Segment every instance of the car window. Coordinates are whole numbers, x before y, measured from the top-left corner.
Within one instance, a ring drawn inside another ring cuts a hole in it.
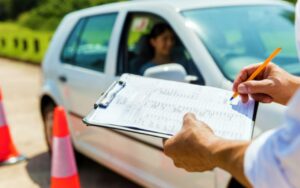
[[[127,59],[129,66],[129,72],[135,74],[139,74],[139,70],[143,64],[144,64],[151,60],[151,53],[149,48],[147,38],[148,40],[148,35],[151,31],[151,28],[156,24],[154,23],[159,23],[164,22],[163,20],[157,17],[148,15],[138,15],[138,14],[133,16],[130,24],[128,29],[129,29],[126,43],[127,47],[128,59]]]
[[[117,74],[121,74],[125,72],[129,73],[134,74],[142,75],[140,71],[147,64],[153,60],[154,56],[153,52],[149,43],[149,35],[153,28],[154,27],[159,24],[166,24],[170,26],[170,24],[160,17],[152,14],[147,13],[131,13],[128,17],[125,23],[125,26],[123,30],[123,41],[121,41],[121,47],[119,63]],[[181,64],[186,70],[188,74],[197,76],[197,77],[201,78],[198,83],[203,85],[203,81],[197,68],[196,67],[190,54],[181,41],[174,30],[171,28],[174,35],[174,44],[170,56],[170,63],[174,63]]]
[[[73,64],[73,59],[75,55],[77,46],[78,39],[80,36],[81,31],[84,25],[85,20],[83,19],[81,19],[75,27],[68,39],[64,47],[61,58],[62,62],[67,63]]]
[[[113,28],[116,18],[116,14],[105,14],[107,15],[102,15],[85,18],[84,21],[80,21],[71,35],[65,47],[63,52],[62,57],[66,62],[70,62],[74,65],[85,68],[97,71],[103,72],[109,44]]]
[[[300,68],[297,54],[294,31],[294,11],[284,6],[256,5],[258,6],[242,6],[224,7],[201,9],[194,9],[181,12],[186,21],[197,34],[201,40],[206,46],[212,56],[223,73],[229,80],[233,81],[241,69],[246,66],[255,63],[261,62],[271,54],[276,47],[281,47],[283,50],[273,61],[291,74],[300,75]]]

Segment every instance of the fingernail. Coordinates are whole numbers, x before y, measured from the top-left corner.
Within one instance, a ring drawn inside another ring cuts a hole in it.
[[[242,84],[238,86],[238,92],[244,94],[248,93],[247,92],[247,87],[244,85]]]

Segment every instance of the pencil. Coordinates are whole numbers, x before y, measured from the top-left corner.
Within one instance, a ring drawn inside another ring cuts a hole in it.
[[[261,64],[251,75],[246,81],[248,81],[252,80],[264,69],[281,50],[281,48],[276,48],[278,49],[275,49],[273,53],[264,61],[265,62]],[[232,100],[238,96],[239,95],[238,92],[235,92],[231,98],[229,99]]]

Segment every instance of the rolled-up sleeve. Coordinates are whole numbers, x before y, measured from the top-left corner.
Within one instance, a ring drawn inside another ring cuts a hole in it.
[[[273,187],[271,188],[300,187],[300,92],[299,90],[289,105],[289,108],[286,113],[285,124],[279,129],[268,131],[252,142],[246,151],[244,161],[244,171],[247,178],[254,187],[265,188]]]

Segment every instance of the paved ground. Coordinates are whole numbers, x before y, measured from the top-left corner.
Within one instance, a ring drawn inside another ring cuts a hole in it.
[[[5,59],[0,59],[0,87],[2,88],[4,96],[4,104],[11,133],[18,150],[27,156],[29,159],[25,162],[11,166],[4,166],[0,167],[0,188],[14,188],[20,187],[24,188],[45,187],[49,187],[50,171],[50,157],[47,152],[47,148],[44,139],[42,121],[38,109],[38,98],[40,87],[40,82],[41,78],[40,67]],[[97,187],[138,187],[131,182],[90,160],[84,157],[78,167],[82,187],[90,188]]]

